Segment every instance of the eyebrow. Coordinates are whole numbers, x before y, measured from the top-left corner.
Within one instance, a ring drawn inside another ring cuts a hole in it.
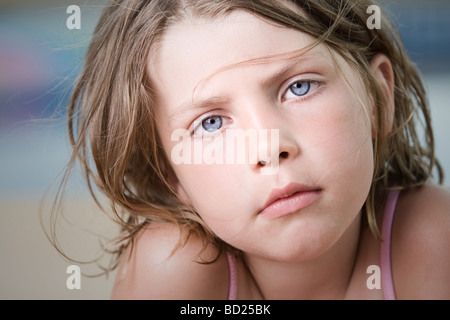
[[[226,104],[230,102],[230,98],[223,96],[213,96],[213,97],[195,102],[193,102],[193,99],[189,101],[182,103],[172,114],[169,118],[169,122],[179,117],[184,114],[193,110],[199,110],[207,108],[218,107],[222,105]]]
[[[303,60],[305,59],[296,58],[284,67],[268,77],[264,79],[259,83],[261,87],[266,87],[275,82],[281,78],[285,76],[285,74],[290,72],[299,65],[299,60]]]
[[[178,106],[175,112],[170,116],[170,120],[177,118],[182,115],[193,110],[216,107],[229,103],[231,99],[225,96],[214,96],[200,101],[194,102],[194,97],[189,101],[187,101]],[[263,87],[267,87],[267,86],[285,76],[285,74],[290,72],[297,67],[299,63],[303,61],[314,60],[313,56],[307,54],[303,54],[300,56],[296,56],[289,58],[285,58],[286,64],[281,69],[275,72],[262,80],[258,83]],[[264,63],[265,59],[261,59],[260,63]],[[270,60],[270,58],[266,60]]]

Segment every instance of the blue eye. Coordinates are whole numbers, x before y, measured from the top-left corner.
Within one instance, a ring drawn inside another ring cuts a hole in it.
[[[202,121],[202,128],[208,132],[213,132],[218,130],[222,127],[223,121],[221,116],[212,116]]]
[[[308,81],[298,81],[291,86],[289,87],[289,91],[296,96],[303,96],[307,94],[310,90],[311,86],[311,83]]]
[[[284,100],[296,100],[310,94],[316,90],[321,86],[321,83],[317,82],[318,81],[304,80],[300,80],[302,81],[297,81],[288,87],[288,88],[284,94],[283,97]]]

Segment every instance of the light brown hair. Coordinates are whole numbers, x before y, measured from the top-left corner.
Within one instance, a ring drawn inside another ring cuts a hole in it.
[[[118,257],[140,229],[153,221],[170,221],[201,235],[206,243],[213,243],[222,249],[229,248],[211,233],[194,210],[180,202],[169,181],[173,174],[170,162],[161,146],[154,117],[155,94],[146,67],[149,55],[153,55],[167,28],[188,16],[212,19],[236,10],[244,10],[276,23],[311,35],[340,55],[358,71],[375,105],[378,136],[373,140],[375,164],[371,189],[363,208],[365,220],[375,235],[379,236],[375,216],[383,205],[388,190],[394,187],[404,189],[422,185],[432,177],[433,169],[437,168],[439,182],[443,181],[443,174],[434,155],[434,141],[426,95],[418,70],[409,57],[395,29],[387,17],[382,12],[380,29],[369,29],[366,24],[369,15],[365,10],[376,2],[367,0],[300,0],[295,1],[251,0],[122,0],[112,2],[105,10],[94,32],[83,69],[74,89],[68,110],[70,140],[74,151],[68,167],[68,173],[78,160],[81,164],[92,195],[96,200],[96,188],[107,196],[123,230],[120,240],[127,240],[116,251]],[[386,125],[385,97],[371,72],[370,61],[380,52],[391,60],[395,83],[395,110],[393,127],[387,135],[381,133]],[[418,121],[423,122],[423,134],[416,126]]]

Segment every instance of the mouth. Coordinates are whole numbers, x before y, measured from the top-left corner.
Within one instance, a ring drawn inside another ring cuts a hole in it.
[[[262,210],[260,210],[259,215],[268,219],[273,219],[287,215],[298,211],[308,207],[314,203],[320,196],[322,192],[322,189],[299,184],[291,183],[284,187],[272,190]]]

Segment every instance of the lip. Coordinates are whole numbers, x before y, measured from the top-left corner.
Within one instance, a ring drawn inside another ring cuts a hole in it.
[[[322,189],[295,183],[291,183],[284,187],[272,190],[262,210],[260,210],[259,215],[265,218],[273,219],[293,213],[303,209],[313,204],[320,196]]]

